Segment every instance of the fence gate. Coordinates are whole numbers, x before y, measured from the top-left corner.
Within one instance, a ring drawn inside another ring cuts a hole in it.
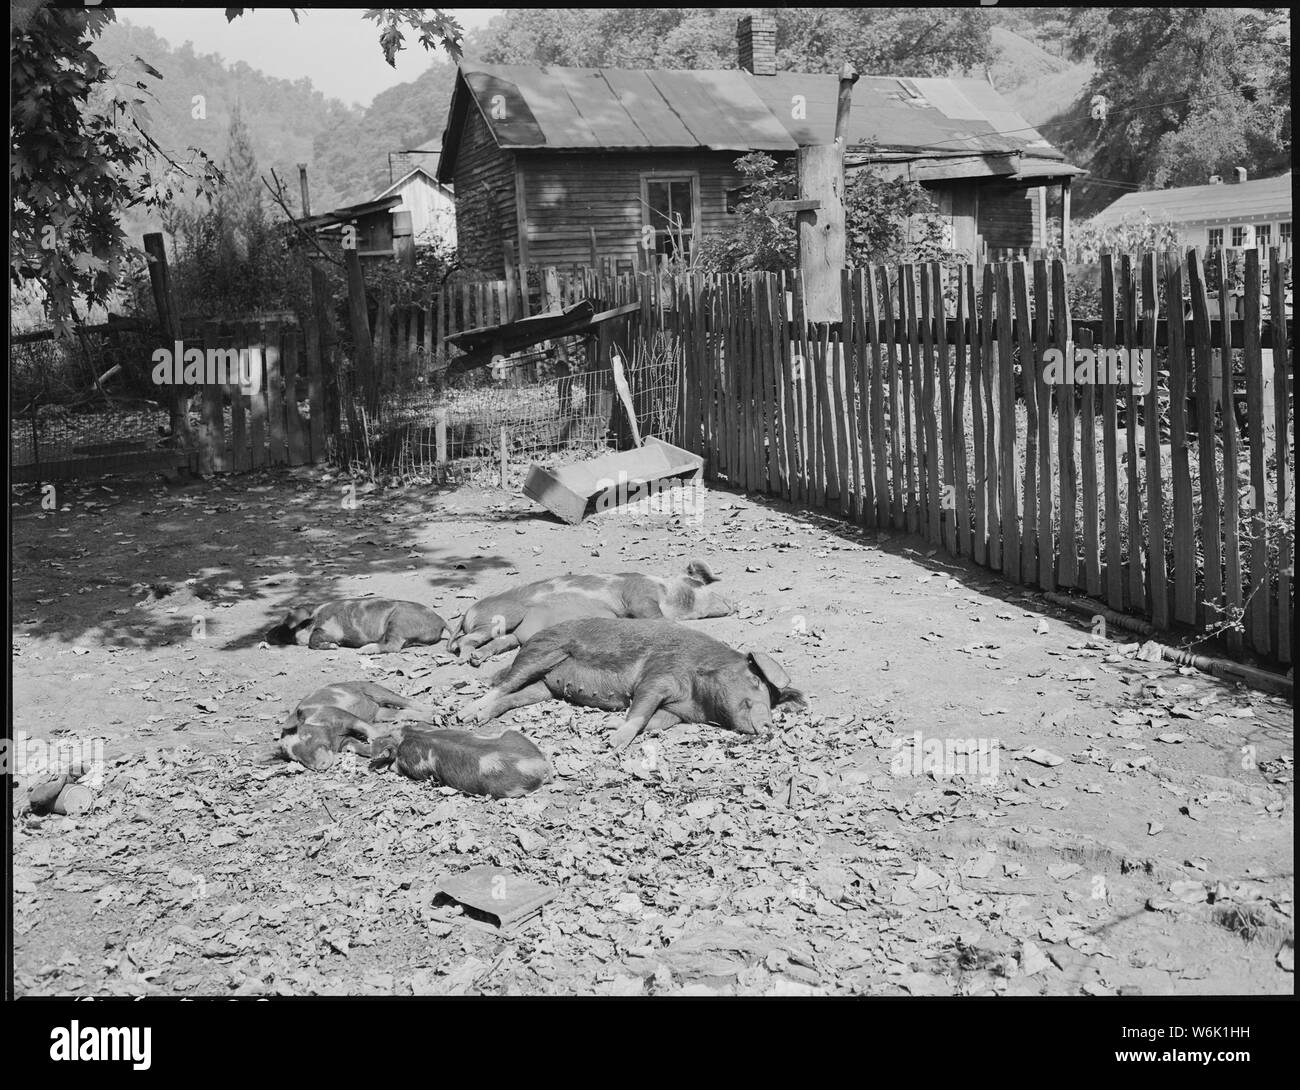
[[[202,345],[205,364],[204,383],[191,402],[191,415],[199,415],[194,433],[199,473],[239,473],[267,466],[311,464],[326,458],[324,387],[319,352],[308,351],[303,331],[292,326],[251,322],[203,323],[201,339],[185,341],[188,346]]]

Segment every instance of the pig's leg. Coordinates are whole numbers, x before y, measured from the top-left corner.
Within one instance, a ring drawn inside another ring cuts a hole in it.
[[[638,693],[630,707],[625,722],[610,738],[611,746],[616,752],[626,748],[652,721],[662,725],[664,721],[661,716],[672,714],[663,712],[660,706],[665,698],[664,694],[653,690]]]
[[[393,692],[374,682],[363,682],[360,687],[360,691],[380,707],[380,713],[377,718],[384,721],[402,720],[431,721],[436,714],[433,708],[419,703]]]
[[[537,702],[551,695],[543,682],[546,675],[568,657],[568,652],[562,647],[542,647],[534,643],[522,649],[511,664],[494,678],[492,687],[478,699],[467,706],[461,713],[462,720],[474,723],[486,722],[509,709],[501,700],[527,687],[532,696],[518,704],[508,706],[514,707]]]
[[[462,719],[467,722],[478,725],[486,723],[513,709],[537,703],[552,698],[552,694],[544,681],[537,681],[519,690],[509,693],[502,693],[496,689],[491,690],[478,700],[469,705],[462,714]]]
[[[477,667],[492,657],[520,646],[520,640],[513,632],[496,638],[490,642],[476,648],[469,656],[468,661],[472,666]]]

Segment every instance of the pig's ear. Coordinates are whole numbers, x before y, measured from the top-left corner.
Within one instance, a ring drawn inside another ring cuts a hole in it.
[[[708,565],[704,562],[699,560],[693,560],[687,565],[686,573],[688,578],[706,584],[718,581]]]
[[[789,686],[790,680],[783,668],[767,655],[760,652],[750,652],[747,657],[749,666],[774,689],[779,691]]]
[[[803,693],[797,689],[787,687],[781,689],[773,706],[780,706],[789,705],[797,709],[805,709],[809,706]]]

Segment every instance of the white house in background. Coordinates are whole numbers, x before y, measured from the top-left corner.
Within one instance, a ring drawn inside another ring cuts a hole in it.
[[[394,182],[375,197],[376,201],[395,196],[401,197],[401,202],[390,210],[395,217],[402,213],[409,213],[411,232],[417,246],[428,244],[443,238],[454,248],[456,241],[456,212],[454,195],[450,186],[439,183],[425,167],[415,167]]]
[[[1247,180],[1245,168],[1237,168],[1227,182],[1218,175],[1212,176],[1209,184],[1126,194],[1095,216],[1091,222],[1099,226],[1112,226],[1127,218],[1135,220],[1145,215],[1153,220],[1170,222],[1178,228],[1186,245],[1233,249],[1290,245],[1292,228],[1292,181],[1290,172],[1272,178]]]

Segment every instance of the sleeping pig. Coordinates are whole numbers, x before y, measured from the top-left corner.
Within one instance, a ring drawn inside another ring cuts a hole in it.
[[[485,737],[461,730],[436,730],[403,724],[387,733],[372,738],[370,769],[378,771],[394,765],[401,775],[417,780],[430,780],[472,795],[483,795],[499,798],[517,797],[530,793],[551,780],[553,773],[549,761],[531,741],[516,731],[507,731],[496,737]]]
[[[711,723],[752,736],[770,730],[772,708],[786,702],[803,705],[802,693],[789,687],[789,678],[778,664],[762,652],[742,653],[697,631],[667,621],[596,618],[567,621],[541,631],[524,644],[512,664],[495,677],[492,688],[463,711],[462,720],[484,724],[507,711],[552,697],[609,711],[628,709],[625,723],[610,739],[615,750],[627,747],[646,727],[660,729],[679,722]]]
[[[732,604],[709,585],[718,581],[706,563],[696,560],[690,562],[683,576],[667,579],[635,573],[565,576],[530,583],[477,601],[467,610],[448,640],[448,650],[475,664],[521,644],[523,638],[516,631],[532,611],[527,628],[534,632],[562,620],[579,617],[688,619],[727,616],[734,611]],[[471,653],[488,644],[479,655]]]

